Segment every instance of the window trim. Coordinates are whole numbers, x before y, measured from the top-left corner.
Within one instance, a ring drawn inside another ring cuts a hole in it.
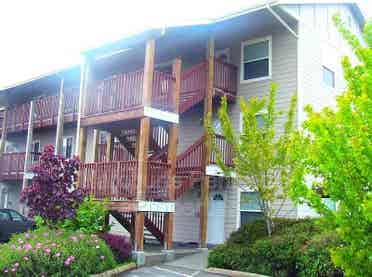
[[[242,127],[243,121],[242,123],[243,119],[242,116],[243,118],[242,112],[240,112],[239,115],[239,132],[242,132],[243,125]],[[258,117],[256,116],[263,115],[267,115],[268,113],[266,106],[265,108],[264,108],[258,112],[257,112],[255,116]]]
[[[240,68],[240,83],[244,84],[246,83],[250,83],[258,81],[268,80],[272,78],[272,36],[270,35],[268,36],[262,37],[254,39],[243,41],[241,43],[241,47]],[[246,80],[244,78],[244,47],[250,45],[258,43],[264,41],[268,41],[269,45],[268,49],[269,53],[268,54],[268,67],[269,65],[268,72],[268,76],[264,76],[250,79]]]
[[[245,192],[255,192],[257,191],[247,188],[240,188],[239,193],[239,199],[240,197],[239,206],[239,213],[243,211],[244,212],[253,212],[257,213],[258,212],[262,213],[262,210],[260,209],[241,209],[241,194]]]
[[[336,86],[336,74],[334,70],[333,70],[328,66],[322,65],[322,82],[323,86],[331,90],[335,90]],[[328,85],[325,81],[324,78],[324,71],[326,70],[332,73],[333,73],[333,86]]]

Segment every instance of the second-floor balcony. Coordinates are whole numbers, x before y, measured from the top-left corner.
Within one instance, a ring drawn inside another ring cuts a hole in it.
[[[20,152],[18,153],[4,153],[0,158],[0,181],[17,181],[22,180],[24,171],[25,159],[25,152]],[[31,156],[31,164],[33,165],[39,161],[40,153],[32,153]]]
[[[144,72],[141,70],[111,76],[103,80],[94,81],[89,85],[85,99],[85,107],[83,117],[83,124],[90,125],[125,119],[130,116],[129,112],[141,111],[145,105],[143,97],[143,92]],[[206,90],[208,67],[207,60],[186,69],[181,72],[181,85],[179,113],[182,113],[201,101],[206,96]],[[174,79],[172,74],[158,71],[154,71],[152,93],[150,107],[163,111],[174,112],[175,108],[173,101],[174,87]],[[216,59],[214,65],[214,78],[213,82],[214,90],[214,94],[219,96],[226,95],[230,99],[235,97],[237,92],[237,66],[226,63]]]
[[[59,97],[58,95],[54,95],[41,98],[35,101],[35,107],[34,128],[49,127],[57,124]],[[30,109],[30,102],[10,107],[7,112],[7,120],[6,124],[8,132],[14,132],[27,130],[28,126]],[[66,91],[65,92],[65,103],[64,108],[65,122],[72,122],[77,120],[78,112],[78,103],[79,93],[78,89],[71,89]],[[0,116],[0,131],[2,127],[3,116]]]
[[[140,110],[145,106],[143,94],[144,70],[115,75],[100,81],[93,81],[90,85],[87,92],[83,117],[88,118],[113,114],[116,113]],[[150,106],[163,111],[174,112],[175,108],[172,99],[174,79],[171,74],[158,71],[154,71],[152,94]]]

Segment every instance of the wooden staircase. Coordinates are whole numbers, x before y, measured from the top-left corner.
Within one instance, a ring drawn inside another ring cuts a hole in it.
[[[204,137],[201,137],[188,147],[184,152],[177,156],[176,167],[176,183],[175,194],[176,200],[180,198],[197,183],[200,183],[202,175],[202,162],[204,150]],[[180,114],[184,113],[204,100],[206,93],[207,65],[209,64],[205,61],[182,72],[181,81],[181,89],[179,109]],[[216,60],[214,69],[216,73],[214,81],[214,95],[217,96],[227,95],[229,99],[235,99],[237,72],[235,67]],[[150,135],[148,159],[154,161],[167,161],[168,138],[168,130],[165,126],[159,125],[153,125],[150,130]],[[145,212],[145,233],[147,231],[162,244],[164,243],[164,223],[165,213]],[[121,131],[120,134],[115,134],[118,138],[122,147],[133,157],[135,156],[137,135],[137,129]],[[111,211],[111,213],[133,237],[134,233],[134,214],[130,213],[120,213],[116,211]],[[230,151],[221,142],[222,152],[227,153]],[[231,157],[225,161],[230,162]],[[221,138],[216,138],[221,141]]]

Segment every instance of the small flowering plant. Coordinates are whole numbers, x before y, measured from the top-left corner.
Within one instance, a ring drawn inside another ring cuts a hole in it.
[[[113,268],[117,265],[113,253],[103,240],[94,234],[90,235],[80,232],[68,231],[43,227],[31,232],[14,236],[7,244],[0,245],[0,276],[85,276],[102,272]]]

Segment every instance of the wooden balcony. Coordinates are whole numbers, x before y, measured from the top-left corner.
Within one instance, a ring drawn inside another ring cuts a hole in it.
[[[112,76],[104,80],[93,82],[88,89],[86,99],[85,108],[82,121],[83,125],[90,125],[107,123],[115,121],[134,118],[143,116],[143,110],[144,106],[143,99],[143,71],[136,71]],[[181,72],[180,114],[187,110],[204,99],[206,89],[207,67],[207,62],[203,62]],[[173,85],[174,80],[171,74],[155,71],[153,83],[151,107],[163,111],[174,112],[175,108],[172,103]],[[214,67],[214,95],[219,96],[225,95],[230,99],[235,99],[237,91],[237,70],[236,66],[222,62],[216,59]]]
[[[100,81],[93,82],[89,87],[87,93],[85,107],[83,115],[82,124],[89,125],[103,123],[139,117],[143,116],[144,105],[143,98],[143,91],[144,73],[141,69],[141,71],[119,74]],[[175,108],[172,101],[173,85],[174,79],[171,74],[155,71],[153,81],[152,96],[151,107],[160,110],[170,112],[174,112]]]
[[[35,101],[35,113],[34,126],[35,128],[48,127],[53,126],[57,124],[58,108],[59,97],[57,95],[45,97]],[[13,132],[27,130],[28,126],[29,117],[30,103],[24,103],[26,104],[19,105],[12,107],[8,110],[7,123],[7,132]],[[65,122],[72,122],[77,120],[78,112],[78,98],[79,96],[78,89],[73,89],[65,92],[65,105],[64,110],[65,118]],[[4,117],[0,116],[0,129],[1,131],[2,121]]]
[[[138,161],[134,160],[117,160],[106,162],[103,161],[105,145],[103,144],[100,151],[99,157],[102,157],[100,162],[82,164],[80,171],[80,184],[88,193],[99,199],[108,199],[112,201],[123,201],[136,199],[137,183]],[[147,166],[147,188],[145,198],[148,200],[161,201],[168,200],[168,181],[170,170],[169,164],[165,162],[149,159]],[[202,171],[202,161],[204,150],[204,137],[201,137],[183,153],[177,157],[176,168],[176,177],[182,178],[185,177],[200,178]],[[216,135],[215,141],[223,156],[226,164],[231,166],[233,162],[232,148],[226,142],[222,136]],[[182,182],[176,186],[176,196],[179,197],[190,187],[190,182]],[[122,145],[118,144],[114,148],[114,158],[118,159],[127,157]],[[215,164],[216,157],[212,154],[210,160],[210,164]]]
[[[5,181],[18,180],[22,180],[23,176],[25,159],[25,152],[22,152],[18,153],[4,153],[0,158],[0,180]],[[40,155],[40,153],[32,153],[32,163],[34,164],[38,162]]]
[[[88,193],[99,199],[108,199],[112,201],[129,200],[135,199],[137,195],[137,183],[138,161],[132,160],[134,161],[117,161],[107,162],[87,163],[82,165],[80,171],[80,181],[81,187],[85,189]],[[147,164],[148,171],[147,176],[147,188],[145,196],[146,200],[168,200],[168,176],[170,168],[169,164],[157,161],[148,161]]]

